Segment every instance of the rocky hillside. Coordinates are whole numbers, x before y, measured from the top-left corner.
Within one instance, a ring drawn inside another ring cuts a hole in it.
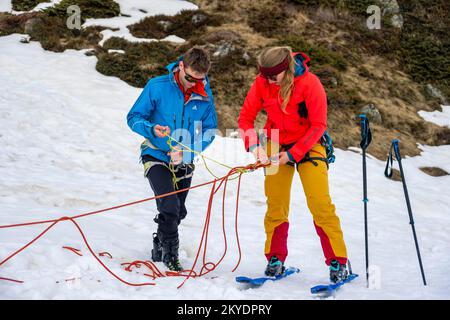
[[[27,33],[32,41],[39,41],[45,49],[60,52],[66,49],[90,48],[89,54],[98,56],[97,70],[105,75],[116,76],[136,87],[143,87],[149,78],[165,72],[164,66],[192,45],[204,45],[211,53],[214,62],[210,75],[216,100],[221,130],[236,128],[238,114],[246,93],[256,74],[255,59],[263,47],[273,45],[289,45],[296,51],[303,51],[311,57],[310,69],[319,76],[327,91],[329,103],[329,130],[338,148],[358,146],[359,128],[355,117],[363,111],[370,117],[374,140],[368,152],[384,160],[391,138],[401,139],[403,155],[417,155],[420,151],[416,144],[438,145],[450,143],[450,130],[425,121],[417,114],[419,110],[433,111],[440,108],[440,104],[448,104],[446,97],[450,97],[450,40],[448,32],[450,19],[447,0],[364,0],[360,1],[340,0],[263,0],[259,1],[241,0],[193,0],[199,10],[183,11],[175,16],[160,15],[146,18],[128,27],[134,37],[162,39],[172,34],[187,40],[181,44],[165,41],[141,43],[133,43],[121,38],[109,38],[102,46],[98,44],[106,27],[88,27],[81,30],[68,30],[65,24],[67,6],[77,4],[81,7],[84,19],[91,17],[109,17],[121,15],[119,6],[113,1],[63,0],[60,4],[40,12],[29,12],[18,15],[0,13],[0,36],[12,33]],[[368,6],[375,3],[381,8],[382,16],[381,30],[369,30],[366,24]],[[44,0],[13,0],[14,10],[28,10]],[[264,114],[257,120],[260,128],[264,122]]]

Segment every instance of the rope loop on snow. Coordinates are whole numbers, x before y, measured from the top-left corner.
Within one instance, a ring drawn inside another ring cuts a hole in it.
[[[238,212],[241,181],[241,177],[245,173],[269,166],[270,164],[263,165],[259,162],[245,166],[232,167],[205,156],[201,155],[207,169],[215,178],[210,181],[193,186],[168,193],[115,206],[103,209],[72,216],[66,216],[56,219],[30,222],[6,225],[0,225],[0,229],[15,228],[34,225],[51,224],[25,245],[11,254],[0,262],[0,267],[41,238],[55,226],[59,223],[65,221],[71,222],[79,233],[85,245],[90,253],[103,268],[115,278],[126,285],[133,286],[144,286],[155,285],[155,282],[150,282],[132,283],[125,280],[114,272],[103,263],[99,257],[107,256],[111,259],[113,259],[112,255],[107,252],[102,252],[97,255],[92,248],[81,226],[75,221],[81,218],[90,216],[114,210],[165,197],[185,191],[202,187],[208,185],[212,185],[208,201],[208,204],[201,238],[193,264],[190,269],[179,272],[168,271],[162,272],[153,262],[137,260],[129,263],[120,263],[125,271],[132,272],[133,270],[145,267],[148,271],[142,274],[154,280],[161,277],[184,277],[183,282],[176,288],[181,288],[189,278],[201,277],[215,270],[223,260],[226,255],[228,248],[225,225],[225,203],[227,184],[230,180],[237,179],[237,190],[235,208],[235,234],[238,250],[238,260],[232,272],[236,270],[241,260],[241,251],[238,230]],[[219,192],[223,188],[222,201],[222,230],[224,242],[224,250],[220,259],[216,262],[207,261],[207,247],[212,208],[215,195]],[[230,169],[227,174],[221,177],[216,177],[206,165],[206,158]],[[71,251],[79,256],[83,255],[81,250],[67,246],[61,248]],[[202,251],[203,251],[201,258],[202,265],[199,272],[195,271],[198,260]],[[8,281],[18,283],[24,282],[0,276],[0,280]],[[199,153],[186,146],[178,142],[182,146],[188,150]]]

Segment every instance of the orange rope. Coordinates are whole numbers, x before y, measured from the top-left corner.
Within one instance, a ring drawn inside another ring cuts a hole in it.
[[[132,202],[100,210],[90,212],[69,217],[62,217],[58,219],[40,221],[0,226],[0,229],[50,223],[52,224],[48,227],[32,240],[24,246],[10,255],[0,262],[0,267],[15,256],[26,249],[42,237],[52,228],[61,221],[68,221],[72,222],[80,234],[86,246],[91,254],[104,269],[117,279],[123,283],[132,286],[140,286],[155,285],[155,283],[131,283],[123,279],[112,271],[100,260],[92,249],[83,231],[79,225],[75,220],[84,217],[156,199],[193,189],[212,184],[202,235],[196,256],[193,265],[191,269],[178,272],[167,271],[163,274],[152,261],[136,261],[129,263],[122,263],[126,271],[131,271],[133,267],[139,268],[143,265],[149,269],[151,273],[143,274],[150,277],[154,280],[159,277],[172,276],[178,276],[185,277],[184,281],[177,287],[180,288],[189,278],[200,277],[212,271],[221,263],[225,256],[227,251],[227,242],[225,226],[225,199],[227,183],[231,176],[238,174],[238,187],[236,203],[235,220],[235,228],[239,254],[239,258],[237,263],[232,272],[236,271],[241,259],[241,251],[238,234],[238,226],[237,228],[239,198],[241,178],[244,172],[268,166],[257,163],[243,167],[237,167],[233,168],[223,177],[191,187],[175,191],[165,194]],[[222,227],[225,245],[224,252],[222,256],[217,263],[207,262],[206,259],[209,227],[214,196],[220,189],[224,185],[222,204]],[[195,272],[195,267],[199,258],[203,246],[202,266],[199,273]],[[72,247],[64,246],[63,248],[82,256],[81,251]],[[19,283],[23,283],[23,281],[0,277],[0,280],[4,280]],[[112,255],[107,252],[101,252],[99,256],[108,255],[112,260]]]

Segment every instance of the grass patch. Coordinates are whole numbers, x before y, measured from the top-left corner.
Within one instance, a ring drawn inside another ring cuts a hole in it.
[[[429,175],[435,177],[439,177],[449,175],[449,173],[442,169],[437,167],[420,167],[420,170]]]
[[[444,128],[440,128],[436,136],[435,143],[434,145],[449,145],[450,143],[450,129],[445,127]]]
[[[340,71],[344,71],[348,68],[348,63],[346,59],[340,54],[336,52],[329,50],[323,46],[317,45],[313,45],[308,42],[301,36],[289,35],[275,42],[274,45],[279,46],[288,46],[292,47],[293,51],[300,51],[305,53],[309,56],[314,67],[319,68],[320,66],[329,65],[336,69]]]
[[[395,181],[401,182],[402,180],[400,171],[398,169],[392,168],[392,176],[389,178],[388,179]]]
[[[341,88],[343,87],[333,88],[329,88],[325,88],[327,95],[328,106],[331,110],[336,109],[340,109],[344,108],[353,110],[357,110],[365,103],[360,97],[358,93],[355,89]]]
[[[189,38],[204,33],[207,26],[220,26],[224,20],[224,17],[218,14],[209,14],[201,10],[184,10],[175,16],[159,15],[146,18],[135,24],[128,27],[131,33],[136,37],[142,38],[161,39],[171,35],[175,35],[184,38]]]
[[[129,84],[136,87],[144,87],[147,82],[150,78],[168,73],[166,65],[177,59],[181,52],[175,47],[169,44],[162,42],[138,43],[131,43],[122,39],[113,37],[105,42],[104,49],[117,49],[124,50],[126,54],[117,54],[105,52],[101,52],[98,56],[98,62],[96,66],[97,71],[105,75],[118,77]]]
[[[243,58],[244,52],[242,48],[237,47],[230,53],[223,57],[216,57],[212,56],[212,65],[209,77],[210,77],[214,94],[217,94],[220,102],[224,104],[240,106],[244,100],[248,90],[253,80],[251,77],[256,75],[256,62],[253,57],[248,60]],[[254,74],[249,71],[254,69]]]
[[[284,34],[288,26],[287,19],[288,21],[288,16],[285,11],[277,6],[271,6],[270,8],[266,6],[263,6],[258,8],[253,8],[248,14],[248,24],[252,29],[261,34],[267,37],[273,37],[278,36]]]
[[[15,33],[23,33],[24,27],[25,22],[29,19],[38,13],[28,13],[20,15],[15,15],[8,13],[0,12],[0,36],[4,36]]]
[[[347,31],[350,45],[354,47],[354,51],[359,52],[363,51],[371,55],[380,54],[390,60],[399,62],[400,69],[405,72],[415,81],[422,84],[430,83],[443,90],[444,95],[448,98],[450,94],[450,57],[448,53],[450,49],[450,38],[448,34],[448,27],[450,23],[450,14],[448,10],[448,0],[398,0],[400,11],[404,19],[403,28],[395,28],[383,21],[381,30],[369,30],[365,24],[365,19],[357,19],[353,18],[348,21],[342,21],[342,25]]]
[[[90,27],[79,30],[71,30],[66,27],[65,20],[54,16],[49,16],[41,12],[32,12],[19,15],[12,15],[8,13],[0,13],[0,37],[14,33],[26,33],[30,35],[30,40],[40,42],[44,49],[56,52],[61,52],[67,49],[78,49],[93,48],[97,46],[102,37],[100,32],[106,28],[100,27]]]
[[[76,5],[80,7],[81,11],[81,19],[83,23],[87,18],[111,18],[120,15],[120,8],[119,4],[112,0],[63,0],[58,4],[53,7],[45,9],[44,12],[50,16],[56,16],[62,18],[68,18],[67,8],[72,5]]]
[[[450,14],[448,10],[448,1],[444,0],[417,0],[405,1],[398,1],[404,17],[404,24],[400,39],[400,58],[401,64],[406,72],[416,81],[423,84],[430,83],[443,90],[444,95],[450,99],[450,56],[448,53],[450,50],[450,38],[448,35],[448,27],[450,24]]]
[[[12,0],[11,2],[13,10],[18,11],[29,11],[36,7],[38,4],[46,2],[50,2],[50,0]]]
[[[341,10],[345,9],[355,15],[360,15],[367,16],[366,9],[371,5],[375,5],[379,3],[377,0],[357,0],[359,1],[351,0],[289,0],[289,2],[304,6],[315,7],[322,6]]]
[[[32,27],[28,30],[31,40],[39,41],[44,49],[47,50],[57,52],[61,52],[67,49],[76,49],[76,50],[95,47],[101,39],[101,35],[100,32],[105,28],[101,27],[90,27],[79,30],[75,29],[71,30],[66,27],[65,19],[54,16],[49,16],[43,13],[39,13],[34,18],[35,20]]]

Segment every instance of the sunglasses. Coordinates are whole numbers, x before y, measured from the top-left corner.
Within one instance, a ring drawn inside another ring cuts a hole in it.
[[[206,79],[204,78],[197,78],[190,75],[185,71],[187,70],[184,70],[185,76],[184,75],[185,80],[191,83],[199,83],[204,81]]]
[[[264,75],[262,76],[268,80],[270,80],[276,82],[277,80],[277,76],[279,75],[264,76]]]

